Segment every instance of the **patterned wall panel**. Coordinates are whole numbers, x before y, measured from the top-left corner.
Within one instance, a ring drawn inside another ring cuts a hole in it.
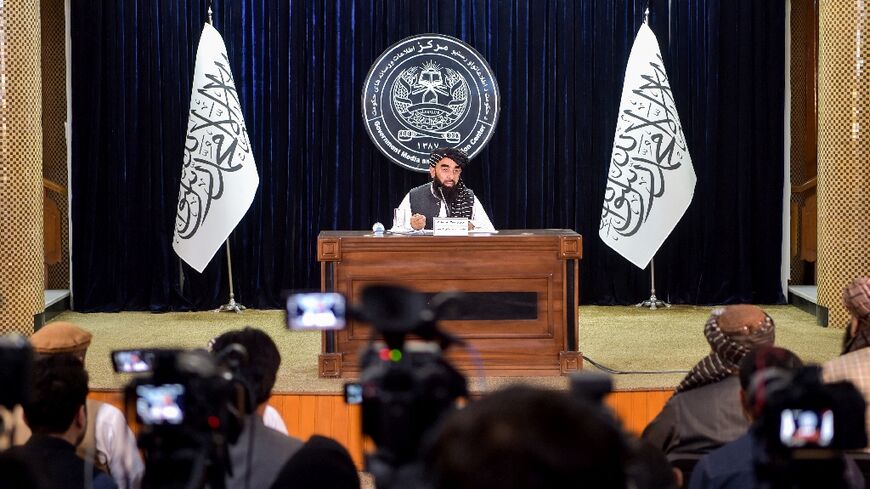
[[[870,129],[870,89],[866,65],[870,34],[868,22],[868,3],[864,0],[819,0],[819,120],[818,139],[819,185],[818,295],[819,304],[829,309],[829,326],[843,327],[848,317],[841,300],[842,289],[849,280],[860,275],[870,275],[870,241],[866,238],[870,225],[870,141],[867,134]]]
[[[67,118],[65,32],[65,17],[64,0],[41,0],[41,55],[43,155],[43,177],[66,187],[68,180],[66,138],[64,124]],[[69,242],[68,201],[67,196],[49,192],[49,196],[57,203],[61,216],[61,246],[62,254],[60,263],[48,267],[46,279],[46,289],[69,289]]]
[[[790,29],[790,89],[791,95],[790,118],[791,146],[790,151],[790,181],[793,189],[816,176],[816,64],[817,40],[817,18],[814,0],[791,0]],[[796,252],[791,257],[790,284],[813,284],[811,277],[805,275],[804,264]],[[792,194],[790,198],[794,211],[803,206],[804,194]],[[797,240],[808,238],[798,235]],[[791,219],[797,219],[798,215],[793,215]]]
[[[0,333],[15,331],[25,334],[32,333],[34,315],[42,312],[44,303],[42,208],[42,155],[39,0],[5,0],[0,3]]]

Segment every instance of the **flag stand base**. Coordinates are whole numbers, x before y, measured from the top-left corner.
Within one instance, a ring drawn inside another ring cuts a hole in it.
[[[636,303],[636,307],[646,307],[651,310],[655,310],[662,307],[669,308],[672,306],[664,301],[657,299],[655,293],[652,293],[649,299],[643,301],[637,304]]]
[[[655,278],[654,259],[650,261],[651,283],[651,293],[650,298],[637,304],[636,307],[646,307],[651,310],[655,310],[662,307],[669,308],[672,306],[668,303],[658,299],[655,294]]]
[[[219,307],[215,312],[233,312],[240,313],[247,308],[243,305],[235,302],[234,297],[230,294],[229,302]]]

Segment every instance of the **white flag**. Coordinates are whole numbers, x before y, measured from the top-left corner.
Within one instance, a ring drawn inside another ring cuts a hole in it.
[[[605,243],[640,268],[645,268],[686,211],[693,197],[696,178],[657,41],[651,29],[645,24],[640,28],[632,48],[627,65],[602,212],[599,235]]]
[[[219,33],[211,25],[205,24],[198,47],[189,112],[189,116],[173,243],[173,248],[181,259],[201,273],[219,248],[249,209],[259,184],[259,179],[224,43]]]

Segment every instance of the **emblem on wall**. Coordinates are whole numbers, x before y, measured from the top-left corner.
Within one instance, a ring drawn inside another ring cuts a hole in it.
[[[448,146],[460,148],[472,158],[478,154],[492,137],[497,121],[500,104],[497,82],[489,65],[478,52],[458,39],[440,34],[423,34],[407,38],[393,45],[380,55],[370,69],[365,81],[362,94],[363,118],[369,137],[378,149],[393,162],[405,168],[423,172],[428,171],[428,156],[433,149]]]

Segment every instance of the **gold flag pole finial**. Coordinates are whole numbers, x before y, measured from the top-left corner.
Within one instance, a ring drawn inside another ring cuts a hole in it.
[[[209,4],[207,12],[208,14],[208,22],[211,26],[213,24],[211,3]]]

